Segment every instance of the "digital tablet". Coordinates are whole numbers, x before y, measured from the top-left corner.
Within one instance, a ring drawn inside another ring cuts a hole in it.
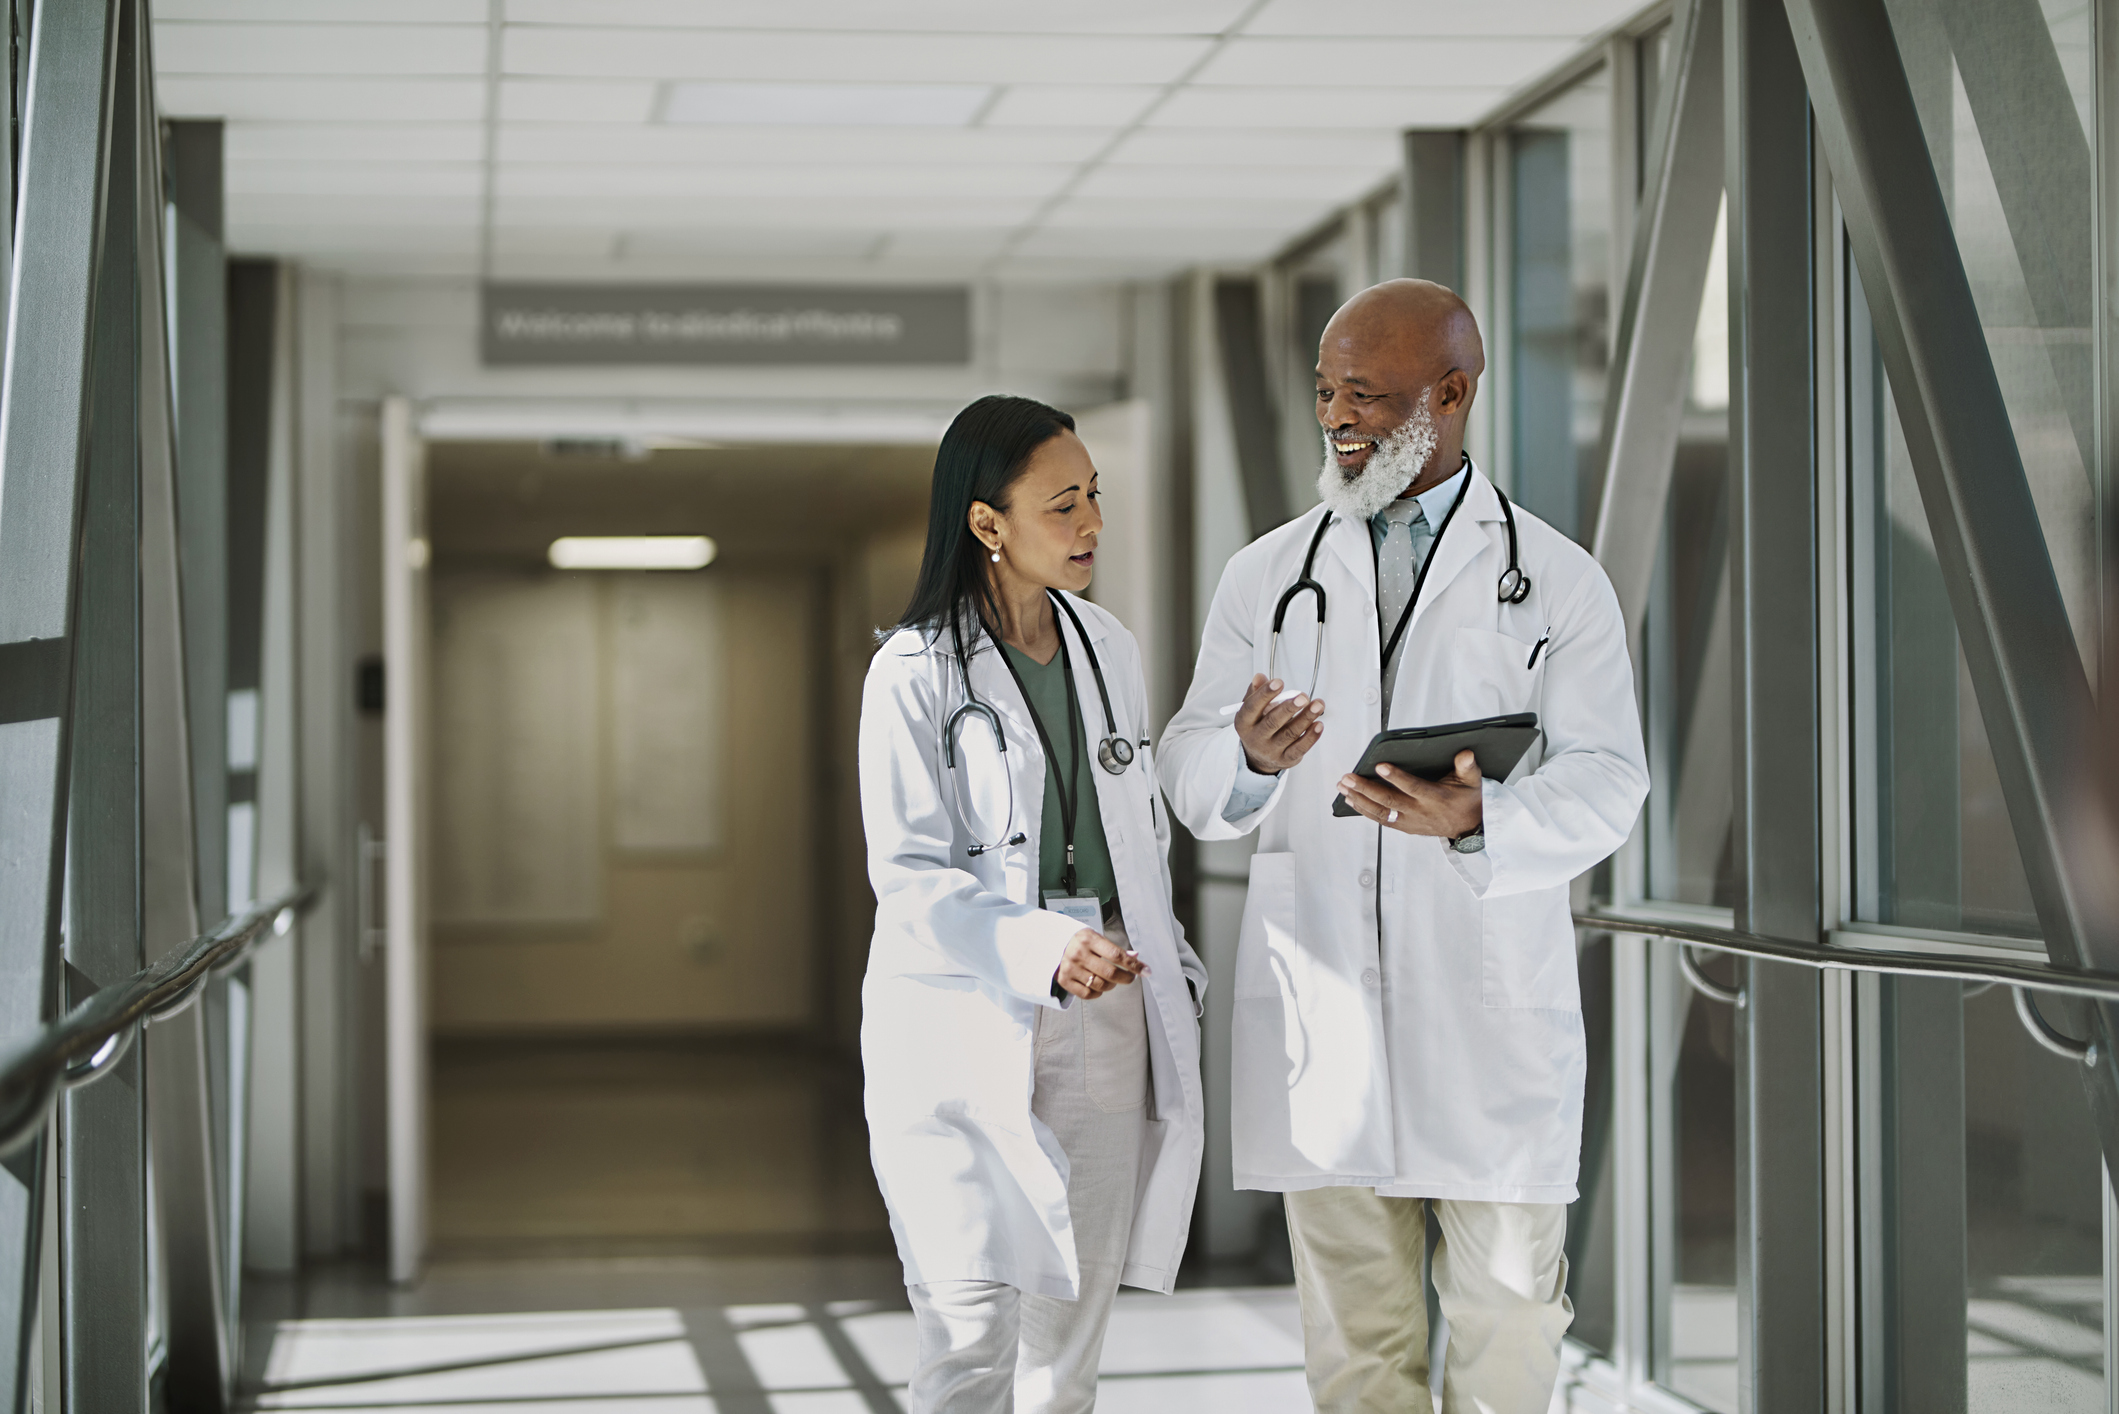
[[[1472,749],[1482,775],[1498,780],[1505,779],[1539,735],[1538,716],[1534,713],[1521,713],[1464,722],[1385,731],[1375,735],[1354,769],[1356,773],[1374,780],[1378,764],[1388,764],[1429,780],[1452,774],[1456,753]],[[1352,816],[1357,814],[1342,796],[1334,797],[1333,815]]]

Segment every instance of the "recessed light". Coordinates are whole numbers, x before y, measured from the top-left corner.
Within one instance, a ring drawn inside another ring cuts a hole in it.
[[[738,83],[687,81],[668,84],[662,107],[662,120],[668,124],[743,126],[923,126],[956,127],[969,125],[995,92],[993,85],[972,84]]]
[[[646,536],[564,537],[552,541],[548,551],[549,564],[558,569],[583,570],[697,570],[711,563],[718,553],[715,541],[705,536]]]

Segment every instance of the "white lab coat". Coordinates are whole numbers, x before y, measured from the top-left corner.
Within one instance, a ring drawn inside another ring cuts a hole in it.
[[[934,646],[903,630],[878,649],[866,678],[859,744],[861,792],[877,918],[863,990],[862,1050],[871,1151],[909,1283],[993,1279],[1034,1294],[1074,1299],[1080,1279],[1067,1201],[1068,1162],[1048,1128],[1031,1113],[1037,1009],[1075,1004],[1050,993],[1063,950],[1079,925],[1040,906],[1039,845],[1046,766],[1028,707],[989,641],[971,656],[971,685],[1003,720],[1007,750],[997,757],[987,725],[967,715],[958,738],[965,793],[978,823],[966,827],[941,748],[945,722],[964,699],[959,666],[947,631]],[[1120,735],[1137,745],[1136,761],[1121,775],[1090,769],[1130,939],[1152,970],[1145,984],[1152,1085],[1142,1172],[1123,1283],[1168,1293],[1186,1242],[1204,1140],[1194,992],[1203,994],[1207,973],[1175,922],[1167,864],[1168,816],[1157,798],[1138,649],[1130,633],[1102,608],[1070,596],[1104,668]],[[1063,615],[1091,755],[1105,722],[1086,657]],[[1012,779],[1013,824],[1026,840],[972,857],[969,846],[1001,837]]]
[[[1241,699],[1253,673],[1266,671],[1275,603],[1299,575],[1321,508],[1262,537],[1230,559],[1212,604],[1190,693],[1161,743],[1161,778],[1176,815],[1203,840],[1260,831],[1234,969],[1232,1141],[1237,1185],[1280,1192],[1340,1184],[1372,1186],[1385,1195],[1537,1203],[1575,1199],[1586,1061],[1568,883],[1614,851],[1627,836],[1649,785],[1621,613],[1606,576],[1583,549],[1517,506],[1521,564],[1534,586],[1522,605],[1499,603],[1496,585],[1508,562],[1499,496],[1476,467],[1454,521],[1432,548],[1427,580],[1398,658],[1392,726],[1430,725],[1532,710],[1544,733],[1508,779],[1484,782],[1485,854],[1457,855],[1444,842],[1330,814],[1337,783],[1382,725],[1374,547],[1366,523],[1334,520],[1313,567],[1329,605],[1318,697],[1326,702],[1324,735],[1252,816],[1223,820],[1242,750],[1224,705]],[[1307,684],[1316,636],[1313,595],[1295,598],[1286,617],[1278,675],[1295,687]]]

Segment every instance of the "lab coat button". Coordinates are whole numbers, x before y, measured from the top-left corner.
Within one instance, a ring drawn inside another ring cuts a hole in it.
[[[1374,969],[1365,969],[1361,975],[1361,981],[1364,986],[1372,989],[1378,986],[1380,979],[1379,973]]]
[[[1364,890],[1375,886],[1375,876],[1372,870],[1363,870],[1359,875],[1359,884]]]
[[[1379,695],[1377,689],[1371,688],[1365,692],[1365,702],[1372,704],[1377,703]]]

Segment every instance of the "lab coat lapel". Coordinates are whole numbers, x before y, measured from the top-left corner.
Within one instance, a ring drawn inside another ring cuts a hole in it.
[[[1446,530],[1431,546],[1429,563],[1414,612],[1408,635],[1443,597],[1453,580],[1478,558],[1491,542],[1483,524],[1500,520],[1499,504],[1492,484],[1474,467],[1462,501]]]

